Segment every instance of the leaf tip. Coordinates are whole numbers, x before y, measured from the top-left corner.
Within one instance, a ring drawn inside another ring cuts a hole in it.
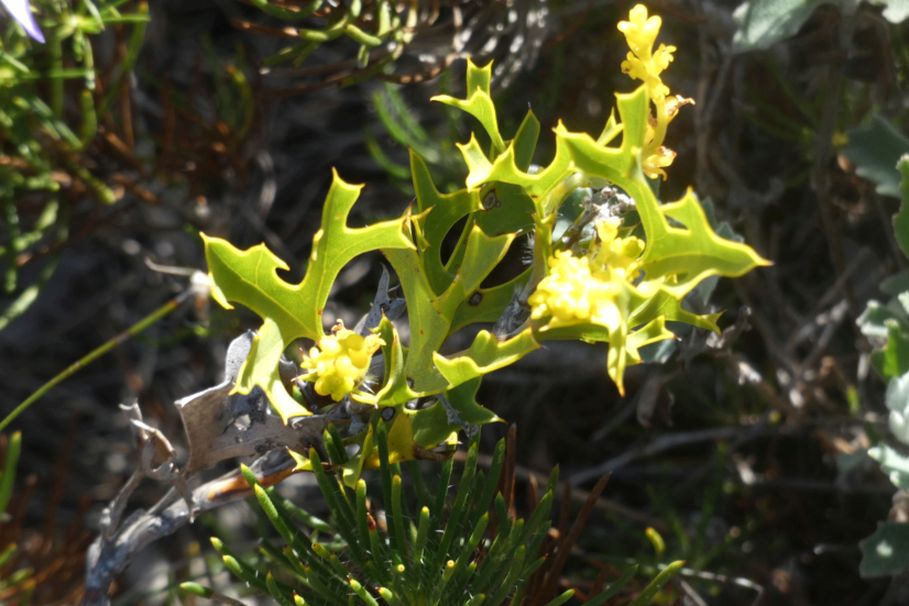
[[[349,189],[358,192],[364,188],[364,184],[360,183],[351,183],[344,180],[340,175],[336,167],[331,167],[332,175],[332,185],[341,187],[345,189]]]

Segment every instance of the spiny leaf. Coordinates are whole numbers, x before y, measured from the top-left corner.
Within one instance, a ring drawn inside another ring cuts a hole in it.
[[[624,387],[623,378],[625,369],[629,366],[639,364],[641,360],[639,349],[648,344],[674,338],[674,334],[665,327],[665,319],[660,315],[639,329],[629,334],[624,330],[617,330],[610,334],[609,341],[609,350],[607,354],[607,371],[619,390],[620,395],[624,395]]]
[[[457,433],[459,427],[449,422],[445,409],[439,402],[414,411],[404,407],[396,408],[394,417],[390,423],[387,434],[388,461],[391,465],[420,458],[420,451],[433,449],[440,445],[446,444],[453,446],[457,444]],[[366,458],[364,467],[375,469],[381,466],[379,449],[373,447],[362,455]]]
[[[447,318],[452,318],[457,308],[477,290],[482,282],[503,258],[515,236],[512,232],[498,236],[488,236],[478,226],[474,226],[467,235],[455,277],[446,291],[440,296],[438,305]],[[456,257],[457,252],[451,256]]]
[[[531,110],[528,110],[517,131],[512,142],[512,146],[515,151],[515,160],[518,167],[523,170],[527,170],[531,164],[538,140],[540,132],[540,125],[539,121]]]
[[[478,67],[468,58],[467,65],[467,90],[465,99],[460,99],[447,95],[438,95],[431,98],[431,100],[455,107],[475,117],[480,123],[489,136],[495,152],[500,152],[504,147],[504,141],[499,131],[495,107],[490,94],[491,70],[492,66],[491,62],[482,67]]]
[[[442,194],[436,189],[426,164],[419,156],[411,152],[411,169],[419,213],[413,219],[416,242],[428,281],[434,293],[441,294],[452,281],[452,277],[443,265],[441,249],[446,236],[455,224],[470,213],[480,210],[481,206],[478,193],[462,190],[449,194]]]
[[[450,321],[435,305],[437,298],[422,267],[420,256],[413,251],[400,249],[383,251],[399,279],[408,307],[408,320],[410,327],[411,343],[407,353],[403,372],[406,381],[412,390],[412,397],[424,394],[439,393],[445,389],[446,384],[444,379],[432,365],[432,354],[441,346],[448,334]]]
[[[310,333],[302,335],[314,339],[322,336],[321,316],[331,288],[337,276],[346,264],[358,256],[372,250],[389,249],[413,249],[414,245],[407,234],[408,213],[397,219],[375,223],[363,228],[350,228],[347,224],[348,214],[359,196],[362,186],[345,183],[333,170],[333,183],[325,201],[320,230],[313,237],[313,245],[307,270],[299,289],[305,296],[300,302],[299,314]]]
[[[376,223],[364,228],[349,228],[346,220],[362,186],[347,184],[335,172],[330,190],[326,198],[320,228],[315,235],[306,274],[300,284],[292,285],[278,277],[277,270],[287,270],[289,266],[261,244],[242,252],[223,240],[202,235],[213,285],[213,297],[228,309],[232,308],[231,301],[243,304],[263,318],[270,318],[276,323],[286,343],[301,336],[316,340],[323,335],[321,316],[332,285],[341,269],[354,258],[368,251],[383,249],[413,249],[413,244],[407,235],[406,227],[409,219],[406,213],[397,219]]]
[[[305,276],[301,283],[294,285],[287,283],[277,275],[277,270],[288,270],[288,265],[261,244],[242,252],[223,240],[202,235],[213,288],[213,297],[227,309],[233,308],[231,302],[243,304],[259,315],[264,321],[238,380],[236,390],[246,394],[255,386],[261,387],[285,422],[291,417],[308,415],[308,411],[293,400],[284,387],[278,373],[278,362],[286,347],[299,338],[319,339],[323,334],[322,313],[333,283],[344,266],[354,258],[371,250],[414,249],[413,244],[407,234],[408,215],[362,228],[349,228],[347,218],[362,186],[347,184],[334,172],[332,185],[326,199],[320,228],[313,238],[313,246]]]
[[[523,187],[538,205],[538,214],[543,218],[557,211],[557,204],[561,201],[560,197],[543,200],[561,181],[577,170],[590,175],[612,180],[629,176],[644,141],[648,99],[643,86],[634,93],[616,96],[623,123],[623,137],[621,148],[599,144],[587,134],[570,132],[560,121],[554,130],[556,137],[556,152],[551,162],[538,172],[531,174],[519,167],[514,141],[492,161],[487,158],[474,138],[459,147],[469,171],[466,183],[469,189],[491,182],[511,183]],[[584,185],[578,182],[575,187]]]
[[[391,405],[401,403],[414,398],[414,393],[407,383],[404,371],[404,350],[395,325],[383,315],[376,332],[386,344],[382,346],[382,351],[385,367],[383,386],[380,391],[375,394],[374,398],[368,398],[364,395],[360,395],[356,398],[364,403]]]
[[[476,395],[480,385],[480,377],[467,381],[452,389],[447,394],[448,402],[457,413],[463,422],[473,425],[480,425],[503,421],[497,414],[477,403]]]
[[[461,303],[455,312],[452,320],[451,333],[456,332],[467,325],[479,323],[493,323],[499,320],[506,309],[510,304],[517,304],[516,298],[530,277],[531,269],[527,269],[516,277],[502,284],[487,288],[480,288],[476,290]]]
[[[659,316],[663,317],[667,321],[683,322],[701,328],[715,332],[719,332],[718,320],[723,312],[708,314],[695,314],[682,307],[682,300],[664,289],[662,284],[657,292],[648,297],[643,296],[637,288],[632,290],[633,301],[628,305],[631,310],[628,321],[630,326],[635,327],[642,321]]]
[[[434,362],[439,371],[448,382],[449,386],[453,387],[513,363],[540,346],[529,328],[505,341],[499,341],[494,335],[484,330],[479,332],[470,347],[461,355],[449,358],[437,353],[434,354]]]
[[[267,316],[254,337],[249,354],[240,371],[234,391],[237,393],[248,394],[257,386],[265,392],[272,406],[286,424],[291,418],[312,415],[309,411],[295,400],[286,390],[280,376],[279,363],[288,341],[286,336],[281,334],[278,324]]]
[[[647,233],[647,244],[644,255],[645,263],[644,270],[650,279],[660,276],[672,275],[674,284],[662,286],[665,290],[681,298],[705,278],[715,275],[738,277],[757,267],[769,265],[768,261],[761,257],[748,245],[719,237],[709,223],[693,192],[690,188],[680,201],[660,207],[662,214],[681,223],[684,227],[672,227],[665,220],[652,227],[653,233]]]
[[[213,298],[226,309],[233,309],[232,301],[240,302],[264,318],[269,318],[290,335],[304,335],[307,329],[298,316],[299,290],[277,277],[277,270],[289,270],[288,264],[272,253],[264,244],[259,244],[241,252],[227,241],[216,237],[210,237],[203,233],[202,237],[211,280]]]

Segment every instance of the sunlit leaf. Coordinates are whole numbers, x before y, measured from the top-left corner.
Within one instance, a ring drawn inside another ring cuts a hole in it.
[[[449,358],[437,353],[434,357],[435,365],[451,386],[456,386],[513,363],[540,346],[529,329],[528,329],[505,341],[500,341],[488,331],[480,331],[469,348],[460,355]]]
[[[716,275],[738,277],[757,267],[769,265],[768,261],[759,256],[751,247],[741,243],[722,238],[711,227],[693,192],[689,189],[683,198],[677,202],[660,207],[661,214],[681,223],[683,227],[671,226],[665,219],[655,223],[647,233],[647,246],[644,253],[645,264],[644,270],[650,280],[658,276],[670,275],[674,277],[672,285],[664,285],[663,289],[679,297],[686,295],[705,278]],[[642,198],[650,198],[652,194],[642,192]]]
[[[467,90],[465,99],[460,99],[447,95],[435,95],[431,100],[443,103],[460,109],[476,118],[489,136],[495,152],[501,151],[504,147],[503,139],[499,131],[495,107],[490,94],[490,86],[492,63],[488,63],[482,67],[478,67],[468,58],[467,65]]]
[[[223,306],[230,309],[233,303],[240,303],[258,314],[264,321],[236,387],[244,394],[257,385],[265,391],[273,405],[285,420],[293,416],[309,414],[286,391],[278,375],[278,363],[286,347],[299,338],[319,339],[323,335],[322,314],[332,286],[337,276],[346,264],[361,254],[378,249],[413,249],[413,244],[407,234],[408,217],[407,212],[398,219],[376,223],[364,228],[352,228],[347,225],[347,217],[362,187],[346,183],[335,173],[331,188],[326,199],[320,228],[314,236],[312,250],[304,278],[299,284],[289,284],[276,273],[288,269],[288,265],[261,244],[244,251],[239,250],[224,240],[202,235],[213,287],[212,296]]]

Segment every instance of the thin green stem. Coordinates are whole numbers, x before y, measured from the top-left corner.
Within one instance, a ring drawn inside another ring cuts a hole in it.
[[[22,413],[57,385],[128,339],[140,333],[153,324],[178,308],[182,301],[186,299],[191,291],[185,291],[167,302],[128,328],[110,339],[69,366],[44,384],[23,401],[0,422],[0,431],[2,431]]]
[[[51,69],[51,73],[64,70],[63,58],[62,41],[57,30],[53,30],[48,41],[48,47],[50,55]],[[51,107],[55,117],[62,120],[63,116],[64,100],[64,83],[62,78],[55,78],[50,81],[51,93]]]

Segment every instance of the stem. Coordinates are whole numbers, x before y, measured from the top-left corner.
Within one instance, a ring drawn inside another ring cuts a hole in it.
[[[545,195],[540,202],[539,209],[543,218],[547,219],[555,215],[565,198],[574,191],[585,183],[585,177],[582,172],[575,171],[564,178],[551,189]]]
[[[69,366],[44,384],[21,403],[0,422],[0,431],[2,431],[24,411],[57,385],[108,352],[121,343],[138,334],[168,314],[177,309],[184,299],[192,292],[188,290],[169,300],[161,306],[128,328],[107,341]]]
[[[655,107],[656,124],[654,127],[654,133],[652,141],[650,145],[651,151],[657,150],[664,142],[669,122],[666,116],[666,100],[651,99]]]
[[[58,29],[54,29],[49,37],[48,49],[50,54],[50,59],[52,66],[51,73],[64,69],[63,60],[62,42]],[[51,106],[54,116],[58,119],[63,120],[64,98],[64,80],[61,78],[52,78],[50,82],[51,92]]]

